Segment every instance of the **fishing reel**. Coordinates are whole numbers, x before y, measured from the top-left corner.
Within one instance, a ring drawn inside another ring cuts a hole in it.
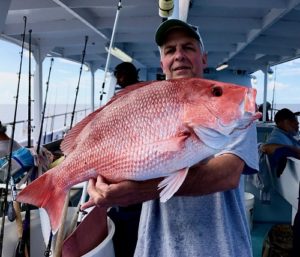
[[[13,152],[12,151],[11,164],[11,169],[10,176],[16,181],[20,180],[24,175],[27,172],[34,166],[34,159],[31,153],[27,148],[23,147],[22,147],[17,150]],[[4,184],[7,178],[9,162],[9,156],[5,156],[5,157],[0,158],[0,181]]]

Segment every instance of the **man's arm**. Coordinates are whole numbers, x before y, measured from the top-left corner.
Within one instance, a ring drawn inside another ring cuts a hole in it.
[[[211,159],[205,163],[199,164],[190,169],[184,182],[176,194],[179,196],[198,196],[232,189],[238,186],[239,181],[245,162],[235,155],[231,154],[224,154]],[[158,184],[163,178],[149,180],[140,182],[132,181],[125,181],[115,184],[107,184],[100,175],[97,180],[91,179],[88,186],[88,192],[90,196],[90,200],[82,206],[82,209],[95,205],[103,207],[110,207],[116,205],[121,206],[125,206],[154,199],[159,198]]]
[[[265,153],[269,155],[270,155],[274,154],[275,150],[277,150],[279,148],[285,147],[289,149],[295,153],[295,157],[299,159],[300,159],[300,148],[299,148],[292,146],[281,144],[264,144],[261,146],[261,150]]]

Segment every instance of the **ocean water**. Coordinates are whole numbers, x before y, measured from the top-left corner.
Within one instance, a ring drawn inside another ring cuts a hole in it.
[[[43,129],[43,133],[51,133],[57,130],[63,129],[67,129],[70,125],[71,121],[71,115],[73,108],[73,106],[62,104],[53,105],[49,104],[46,109],[45,113],[45,117]],[[27,139],[28,131],[28,127],[27,123],[28,117],[28,108],[26,104],[20,104],[17,109],[17,123],[15,129],[15,134],[14,138],[18,141],[23,141]],[[5,104],[0,104],[0,121],[4,124],[12,123],[14,118],[15,109],[15,105]],[[75,114],[73,124],[75,124],[81,120],[90,113],[90,106],[86,105],[76,105],[76,111],[80,111]],[[12,125],[7,125],[7,133],[10,137],[12,130]],[[34,111],[32,106],[31,114],[31,118],[33,119]],[[33,130],[38,129],[38,133],[40,130],[40,128],[35,128],[33,127],[31,133],[33,133]],[[57,117],[48,117],[55,115]],[[65,113],[69,113],[66,116]],[[32,122],[32,126],[35,124]]]

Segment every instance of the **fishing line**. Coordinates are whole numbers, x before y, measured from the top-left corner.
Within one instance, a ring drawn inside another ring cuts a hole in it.
[[[12,126],[12,133],[10,143],[10,149],[8,161],[8,168],[6,182],[3,202],[1,206],[2,216],[1,228],[0,237],[0,257],[2,257],[3,242],[4,236],[5,216],[5,212],[7,208],[8,203],[7,199],[8,195],[8,185],[10,182],[11,175],[12,161],[13,144],[14,140],[16,123],[18,104],[20,86],[23,57],[25,38],[26,29],[27,21],[27,17],[25,16],[23,17],[24,23],[24,28],[22,36],[22,43],[20,57],[20,61],[18,77],[17,90],[15,103],[14,118]]]
[[[78,83],[76,89],[75,99],[74,101],[72,114],[71,118],[70,129],[72,128],[74,119],[76,106],[78,94],[79,92],[80,79],[81,80],[82,69],[84,62],[86,51],[87,44],[88,38],[88,36],[85,36],[85,41],[84,48],[82,53],[82,57],[80,69]]]
[[[112,34],[109,46],[108,53],[106,61],[102,86],[100,93],[100,106],[102,105],[103,95],[106,94],[105,89],[105,85],[108,69],[110,63],[111,51],[114,40],[115,35],[116,31],[116,29],[118,21],[120,10],[122,7],[121,0],[120,0],[118,4],[117,9],[116,15],[112,32]]]

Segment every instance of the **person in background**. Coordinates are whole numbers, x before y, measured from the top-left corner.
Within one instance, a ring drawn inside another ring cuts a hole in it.
[[[8,155],[10,151],[10,146],[11,140],[7,134],[6,135],[7,127],[2,124],[0,120],[0,158]],[[14,151],[22,147],[21,146],[21,145],[15,141],[13,143],[13,148],[12,150]]]
[[[34,161],[33,157],[28,149],[22,146],[14,140],[12,145],[11,176],[16,180],[20,179],[26,171],[34,165]],[[7,177],[7,174],[9,159],[11,143],[11,139],[6,133],[7,128],[0,122],[0,181],[5,182]]]
[[[269,155],[274,153],[276,149],[282,147],[286,147],[290,149],[294,153],[296,158],[300,159],[300,145],[299,141],[295,137],[299,132],[299,123],[297,117],[300,113],[295,113],[288,109],[285,108],[280,110],[276,113],[274,118],[276,125],[271,133],[267,139],[266,143],[262,145],[262,151]]]
[[[117,83],[121,88],[124,88],[128,86],[139,82],[138,73],[139,71],[132,63],[128,62],[122,62],[116,66],[114,72],[114,76],[116,77]]]
[[[272,111],[271,106],[272,105],[268,102],[266,102],[266,121],[271,121],[271,119],[269,117],[269,111]],[[263,113],[263,104],[261,104],[260,106],[259,104],[258,111],[262,113]],[[258,120],[262,121],[263,119],[263,117],[262,117]]]
[[[218,257],[252,257],[251,238],[244,205],[244,182],[241,176],[247,167],[249,171],[254,172],[258,171],[258,163],[257,142],[255,125],[253,124],[246,129],[237,133],[234,141],[222,151],[205,162],[200,163],[190,168],[187,177],[175,196],[165,203],[160,203],[158,185],[162,178],[139,182],[135,181],[124,181],[114,184],[109,184],[100,176],[89,181],[88,190],[90,201],[84,208],[92,204],[102,207],[119,206],[125,206],[129,204],[144,202],[143,204],[139,228],[138,240],[134,257],[190,257],[195,256]],[[160,63],[167,80],[180,78],[203,77],[203,71],[207,63],[207,56],[204,50],[204,46],[197,27],[175,19],[171,19],[162,23],[157,30],[155,39],[160,51]]]
[[[118,206],[113,207],[109,210],[108,215],[111,218],[115,225],[115,233],[113,237],[114,248],[116,257],[131,257],[133,256],[136,245],[140,216],[142,205],[143,204],[139,203],[124,207]],[[115,68],[114,74],[117,80],[117,84],[123,89],[126,87],[139,82],[138,79],[138,71],[135,66],[131,63],[127,62],[119,63]]]
[[[286,163],[286,156],[292,156],[300,160],[300,142],[295,138],[299,133],[299,122],[297,117],[300,113],[295,111],[295,113],[288,109],[285,108],[280,110],[276,113],[274,117],[276,125],[270,135],[267,139],[266,143],[261,146],[263,152],[270,156],[272,161],[272,156],[278,162],[277,166],[279,167],[276,171],[278,178],[284,170]],[[300,250],[300,244],[299,246],[300,238],[300,199],[299,202],[299,207],[296,215],[293,222],[293,252],[292,256],[295,257],[299,256]],[[284,152],[279,152],[282,157],[275,155],[275,151],[280,148],[284,150]]]

